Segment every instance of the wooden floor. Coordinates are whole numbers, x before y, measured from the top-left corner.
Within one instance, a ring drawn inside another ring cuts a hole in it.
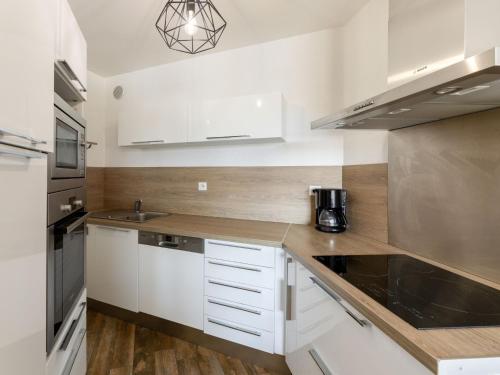
[[[256,366],[185,341],[96,312],[88,309],[87,340],[88,370],[87,375],[182,375],[186,374],[193,375],[224,375],[228,374],[241,375],[276,375]]]

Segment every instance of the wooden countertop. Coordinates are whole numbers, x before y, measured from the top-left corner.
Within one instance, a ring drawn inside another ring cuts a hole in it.
[[[243,220],[188,215],[172,214],[172,215],[156,218],[143,223],[138,223],[96,218],[89,218],[87,223],[92,224],[135,229],[143,231],[171,234],[214,239],[255,244],[274,247],[282,247],[285,235],[289,227],[288,223],[280,223],[259,221]]]
[[[284,245],[288,252],[313,273],[356,308],[374,324],[432,371],[437,373],[439,360],[463,358],[500,357],[500,328],[480,328],[417,330],[333,272],[312,258],[313,255],[344,255],[405,254],[424,261],[500,290],[500,286],[496,284],[441,264],[409,253],[389,245],[366,238],[349,232],[335,235],[320,233],[310,226],[298,225],[291,225],[285,238]]]
[[[313,255],[346,255],[405,254],[424,261],[500,290],[500,285],[488,281],[433,261],[412,254],[384,243],[348,232],[334,235],[318,232],[312,226],[268,222],[173,214],[169,216],[153,219],[145,223],[136,223],[94,218],[87,219],[90,224],[120,227],[148,231],[257,244],[275,247],[285,247],[287,251],[324,282],[356,308],[381,330],[431,370],[437,372],[439,360],[462,358],[500,357],[500,328],[477,328],[453,329],[417,330],[324,266],[312,258]]]

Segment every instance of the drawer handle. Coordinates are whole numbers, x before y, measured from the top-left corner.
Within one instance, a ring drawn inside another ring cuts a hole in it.
[[[144,141],[132,141],[131,143],[135,145],[147,144],[164,143],[166,142],[163,140],[146,140]]]
[[[248,250],[261,251],[262,249],[257,247],[253,247],[237,245],[222,243],[218,242],[208,241],[208,243],[214,245],[230,247],[244,249]]]
[[[223,263],[212,261],[208,261],[209,265],[210,264],[227,267],[232,268],[240,269],[245,270],[256,272],[262,272],[262,270],[260,269],[249,267],[237,265],[235,265]]]
[[[256,310],[245,308],[238,306],[230,304],[224,303],[217,301],[209,299],[208,298],[208,302],[212,304],[218,305],[242,311],[250,313],[257,315],[262,315],[262,312]]]
[[[310,349],[308,352],[317,366],[319,368],[323,375],[333,375],[333,374],[329,369],[318,353],[315,349]]]
[[[262,291],[257,289],[250,288],[239,286],[228,284],[211,280],[207,281],[211,284],[228,287],[231,288],[247,291],[260,294],[262,293]]]
[[[260,332],[249,330],[230,324],[225,323],[220,321],[209,318],[208,317],[208,322],[224,327],[235,330],[245,333],[253,335],[259,337],[262,335]]]
[[[128,232],[132,231],[128,229],[124,229],[113,227],[101,226],[97,226],[97,228],[105,230],[115,231],[122,232]]]
[[[250,135],[233,135],[229,136],[214,136],[206,137],[207,140],[211,140],[226,139],[246,138],[250,138],[252,136]]]
[[[337,296],[333,291],[317,278],[315,277],[310,277],[310,278],[314,284],[315,284],[319,287],[325,292],[341,306],[347,314],[357,322],[361,327],[365,327],[370,325],[370,323],[366,320],[358,318],[355,314],[342,304],[341,298]]]

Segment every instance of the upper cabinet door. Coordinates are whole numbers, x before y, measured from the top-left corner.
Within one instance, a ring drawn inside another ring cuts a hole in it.
[[[151,98],[147,101],[124,97],[120,105],[118,116],[118,142],[119,146],[137,145],[135,146],[176,143],[183,143],[187,142],[187,136],[189,116],[188,106],[183,100],[172,98]]]
[[[210,141],[279,138],[284,138],[283,113],[283,99],[281,93],[242,96],[203,101],[195,110],[192,116],[193,120],[190,132],[190,142],[203,142]]]
[[[64,73],[66,77],[85,100],[87,99],[87,46],[85,38],[82,32],[67,0],[58,0],[58,20],[56,36],[56,62],[58,66]]]
[[[35,147],[49,151],[53,150],[53,133],[54,129],[53,108],[53,96],[54,78],[53,74],[54,48],[55,0],[42,1],[38,0],[26,0],[21,2],[16,0],[1,0],[0,5],[0,43],[2,50],[2,56],[0,64],[0,80],[2,89],[0,91],[0,140],[26,146]]]

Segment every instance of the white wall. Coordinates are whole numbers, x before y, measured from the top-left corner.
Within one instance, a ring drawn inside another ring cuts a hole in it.
[[[389,23],[389,75],[388,79],[391,86],[397,86],[423,75],[427,74],[463,59],[464,51],[464,0],[421,0],[417,1],[409,0],[391,0],[391,11]],[[420,73],[414,72],[424,66],[428,67]]]
[[[468,57],[475,55],[493,47],[500,46],[500,29],[499,24],[500,4],[500,0],[465,0],[465,56]]]
[[[387,88],[388,49],[388,23],[389,5],[388,0],[370,0],[341,30],[342,36],[343,82],[344,92],[343,96],[344,104],[348,106],[357,103],[382,92]]]
[[[100,167],[105,166],[105,147],[106,117],[106,80],[98,75],[88,71],[88,100],[83,107],[83,115],[87,121],[86,136],[88,141],[98,142],[98,146],[93,146],[87,153],[87,166]]]
[[[107,116],[106,139],[106,166],[268,166],[305,165],[341,165],[343,157],[341,133],[329,130],[311,132],[310,121],[342,106],[340,41],[339,32],[334,29],[319,32],[248,47],[198,57],[113,77],[107,78],[106,100]],[[116,85],[123,85],[125,96],[130,85],[141,85],[146,95],[188,96],[195,100],[260,93],[282,92],[287,102],[286,121],[287,142],[283,143],[195,146],[161,146],[149,148],[126,148],[117,146],[117,102],[110,93]]]
[[[326,30],[258,45],[197,57],[178,62],[107,78],[89,74],[89,100],[84,111],[89,122],[88,139],[99,141],[99,146],[89,151],[88,166],[269,166],[365,164],[387,162],[387,132],[361,131],[310,130],[310,121],[333,112],[352,102],[362,100],[385,89],[387,70],[387,38],[388,0],[372,0],[343,28]],[[111,94],[116,84],[124,86],[124,97],[131,87],[142,87],[145,100],[156,95],[188,97],[195,101],[212,98],[281,91],[286,99],[287,143],[273,143],[193,146],[185,145],[138,147],[117,147],[117,125],[118,103]]]
[[[388,60],[388,30],[389,4],[388,0],[371,0],[342,28],[343,84],[344,93],[343,97],[344,105],[349,106],[369,98],[382,92],[387,89]],[[387,163],[387,149],[388,131],[351,130],[343,132],[343,165],[349,165],[379,163]]]

